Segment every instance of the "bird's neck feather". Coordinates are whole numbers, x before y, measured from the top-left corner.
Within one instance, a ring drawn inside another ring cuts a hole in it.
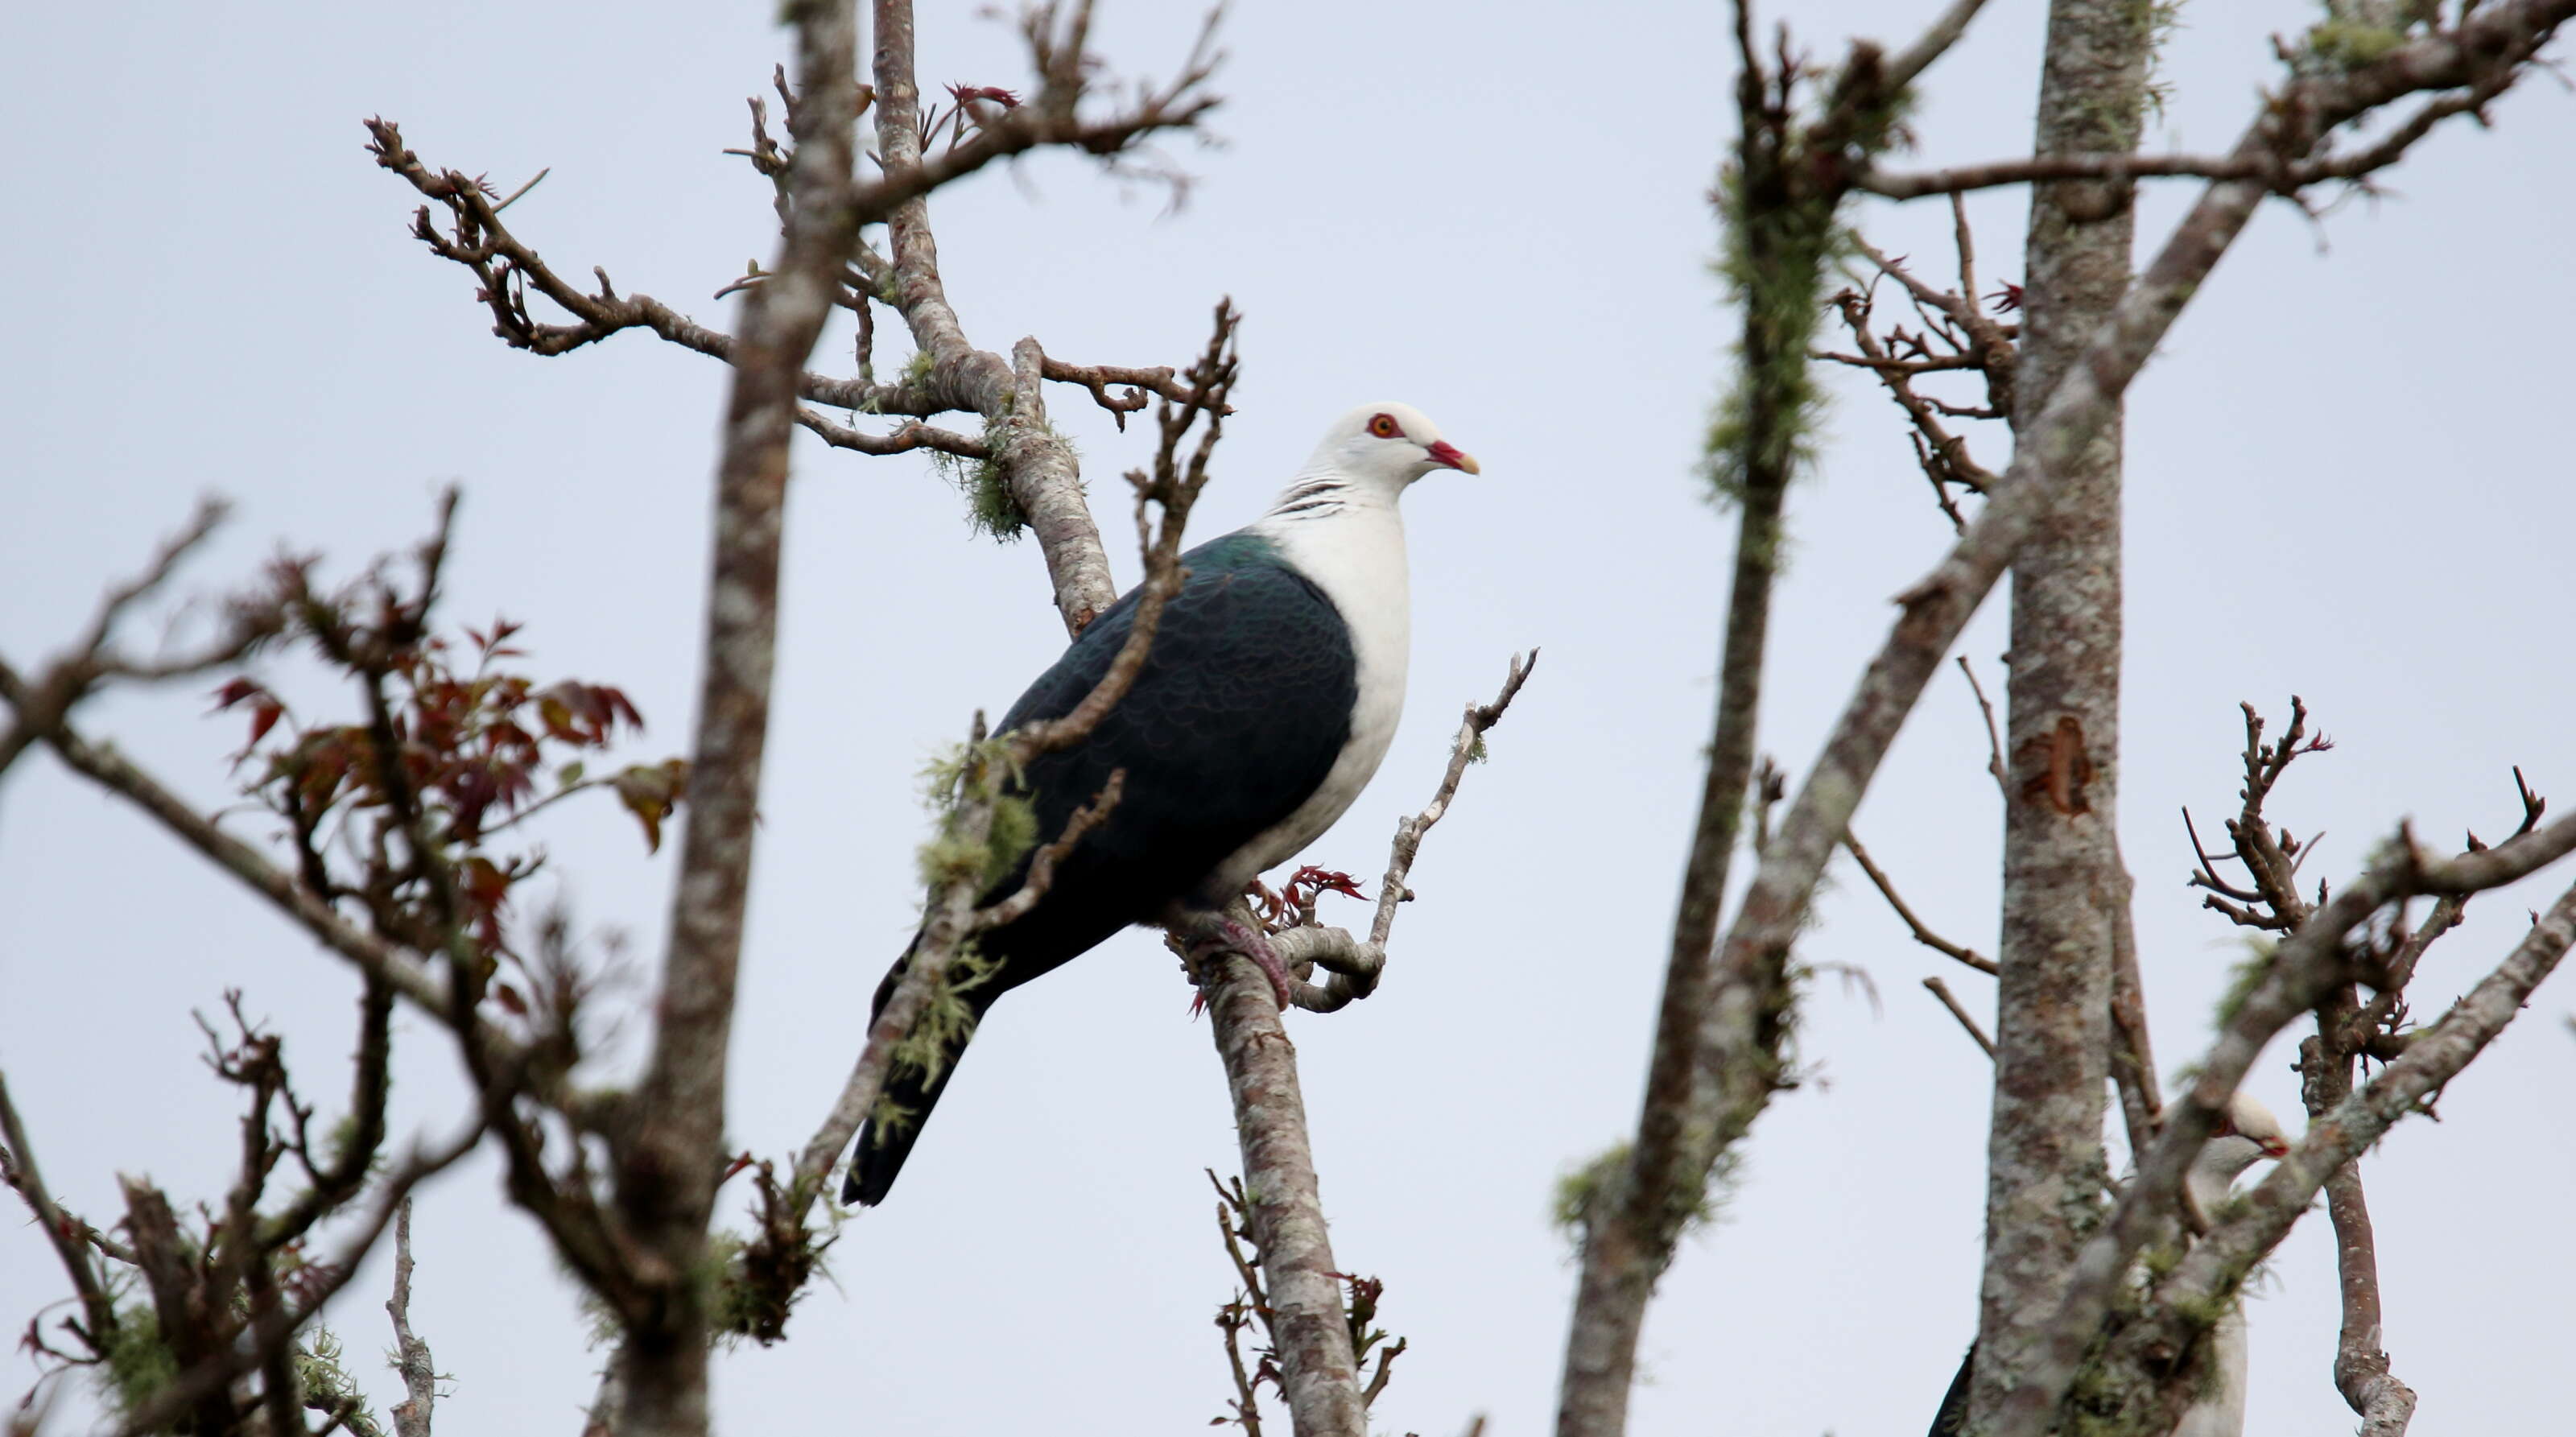
[[[2242,1139],[2222,1137],[2212,1140],[2186,1172],[2186,1188],[2205,1213],[2227,1202],[2237,1177],[2258,1160],[2255,1154],[2240,1155],[2228,1150],[2246,1142]]]
[[[1251,529],[1272,543],[1290,565],[1324,589],[1355,630],[1382,627],[1391,619],[1399,637],[1407,625],[1409,591],[1403,520],[1394,497],[1363,478],[1312,468],[1291,481],[1269,511]]]
[[[1373,492],[1364,480],[1349,479],[1341,489],[1321,493],[1321,484],[1332,476],[1310,472],[1290,483],[1279,504],[1249,531],[1271,542],[1284,561],[1325,592],[1349,627],[1360,672],[1362,718],[1391,727],[1400,706],[1409,660],[1409,579],[1403,521],[1392,494]]]

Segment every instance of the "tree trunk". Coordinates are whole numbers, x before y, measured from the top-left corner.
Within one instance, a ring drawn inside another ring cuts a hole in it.
[[[1987,1420],[2023,1372],[2030,1347],[2054,1315],[2099,1196],[2116,908],[2123,902],[2115,839],[2121,640],[2121,419],[2116,409],[2075,461],[2062,470],[2045,519],[2017,553],[2013,570],[1997,1065],[1990,1136],[1987,1244],[1970,1430]],[[2133,219],[2129,185],[2084,180],[2035,186],[2027,246],[2017,428],[2027,425],[2129,282]],[[2134,151],[2140,137],[2154,8],[2128,0],[2053,0],[2034,148],[2037,153]]]

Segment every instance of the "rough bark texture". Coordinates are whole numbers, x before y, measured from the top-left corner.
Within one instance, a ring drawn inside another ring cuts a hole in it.
[[[1367,1437],[1367,1416],[1320,1199],[1295,1061],[1270,982],[1250,960],[1229,954],[1211,961],[1205,985],[1215,1044],[1227,1074],[1239,1137],[1252,1228],[1272,1310],[1270,1328],[1297,1437]]]
[[[393,1293],[385,1305],[397,1339],[391,1358],[401,1376],[407,1397],[390,1410],[397,1437],[431,1437],[439,1376],[428,1344],[417,1336],[410,1325],[409,1308],[414,1265],[410,1242],[411,1204],[407,1197],[398,1209]]]
[[[2336,1386],[2362,1421],[2361,1437],[2403,1437],[2416,1405],[2415,1393],[2394,1375],[2383,1341],[2382,1309],[2376,1255],[2376,1241],[2358,1161],[2336,1168],[2324,1183],[2328,1210],[2335,1234],[2342,1315],[2333,1370]],[[2333,1112],[2351,1099],[2353,1058],[2347,1040],[2359,1011],[2356,989],[2347,983],[2318,1008],[2320,1034],[2302,1043],[2303,1096],[2313,1121]]]
[[[1033,337],[1019,344],[1026,379],[1002,356],[970,345],[946,296],[925,200],[915,197],[895,209],[888,223],[890,300],[904,318],[919,351],[931,358],[936,385],[984,414],[1011,493],[1041,543],[1060,615],[1076,635],[1117,596],[1095,521],[1087,507],[1072,450],[1047,427],[1038,378],[1043,359]],[[875,6],[877,137],[888,168],[921,162],[913,14],[909,0],[884,0]]]
[[[744,301],[717,477],[711,578],[685,836],[657,1007],[654,1050],[636,1094],[634,1127],[619,1145],[617,1203],[657,1300],[647,1320],[630,1320],[626,1339],[633,1356],[623,1432],[634,1437],[707,1431],[708,1285],[700,1279],[724,1133],[727,1058],[752,861],[773,671],[788,451],[803,366],[831,309],[857,232],[851,198],[856,117],[856,21],[852,0],[792,6],[798,33],[800,91],[791,186],[794,202],[773,273]]]
[[[2062,467],[2053,466],[2052,522],[2035,530],[2013,559],[2004,857],[1996,1068],[1990,1134],[1985,1264],[1971,1429],[2017,1381],[2031,1343],[2052,1317],[2097,1201],[2113,975],[2113,910],[2123,896],[2114,858],[2121,644],[2121,413],[2112,403],[2088,442]],[[2134,218],[2128,185],[2078,180],[2034,187],[2028,240],[2017,427],[2032,421],[2128,286]],[[2051,4],[2035,143],[2037,153],[2128,151],[2139,142],[2153,9],[2134,0],[2057,0]]]

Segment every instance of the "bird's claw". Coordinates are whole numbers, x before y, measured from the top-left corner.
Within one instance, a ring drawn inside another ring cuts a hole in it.
[[[1283,1012],[1293,1005],[1294,985],[1275,951],[1260,932],[1230,918],[1220,920],[1215,931],[1198,938],[1189,945],[1193,965],[1219,952],[1230,952],[1251,960],[1268,979],[1279,1009]]]

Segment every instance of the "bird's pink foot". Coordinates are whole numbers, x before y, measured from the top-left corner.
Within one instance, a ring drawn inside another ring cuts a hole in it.
[[[1231,918],[1214,917],[1189,944],[1193,963],[1222,951],[1235,953],[1255,963],[1269,980],[1279,1008],[1283,1012],[1292,1005],[1294,986],[1282,963],[1264,935],[1257,930]]]

